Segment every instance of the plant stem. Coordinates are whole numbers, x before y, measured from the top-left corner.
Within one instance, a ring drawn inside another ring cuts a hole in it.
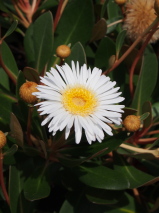
[[[17,82],[16,76],[12,73],[11,72],[7,67],[3,61],[1,53],[1,42],[3,41],[0,41],[0,64],[1,66],[7,74],[11,80],[12,80],[15,85],[16,85],[16,80]]]
[[[8,195],[4,181],[3,170],[3,156],[1,148],[0,151],[0,184],[2,191],[7,203],[9,204],[7,205],[10,205],[9,196]]]
[[[31,125],[32,111],[32,107],[29,107],[28,117],[27,126],[27,137],[28,145],[30,145],[31,147],[32,144],[30,136],[31,132]]]
[[[151,150],[144,149],[135,147],[125,144],[121,144],[120,147],[126,149],[139,153],[146,153],[144,154],[148,153],[154,155],[155,157],[159,157],[159,149]]]
[[[107,28],[108,28],[116,24],[124,22],[123,21],[123,19],[119,19],[121,20],[118,20],[108,25],[107,24]]]
[[[146,39],[138,53],[131,67],[130,72],[129,79],[129,83],[130,93],[133,99],[134,92],[133,85],[133,77],[135,68],[140,58],[141,58],[146,47],[152,37],[152,35],[156,32],[158,24],[157,22],[156,25],[154,25],[151,31],[148,35]]]
[[[150,31],[153,27],[157,25],[159,21],[159,17],[156,17],[156,18],[152,24],[139,36],[129,48],[121,57],[120,59],[116,61],[112,67],[102,73],[105,75],[106,75],[110,73],[112,71],[126,58],[137,45],[142,39],[143,41],[143,39]]]

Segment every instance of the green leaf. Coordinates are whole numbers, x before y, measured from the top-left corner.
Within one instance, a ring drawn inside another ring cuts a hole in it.
[[[122,47],[126,36],[126,32],[128,31],[124,30],[120,32],[117,37],[116,42],[116,58],[120,57],[119,56],[120,51]]]
[[[5,156],[7,156],[14,155],[14,154],[18,149],[18,147],[15,143],[14,145],[2,154]]]
[[[140,116],[140,120],[143,121],[149,117],[150,113],[148,112],[145,113]]]
[[[49,196],[50,192],[50,186],[47,180],[45,172],[45,168],[42,167],[34,171],[30,177],[26,180],[24,187],[24,194],[25,198],[31,201],[32,201],[44,198],[48,196]]]
[[[115,171],[117,171],[121,173],[125,177],[126,181],[128,184],[128,188],[133,189],[133,188],[137,188],[145,184],[154,179],[155,179],[155,177],[148,174],[137,169],[129,164],[120,156],[114,153],[115,155],[115,166],[114,164]]]
[[[73,45],[78,42],[79,42],[83,45],[85,45],[89,40],[92,32],[93,22],[93,8],[92,1],[90,0],[81,1],[77,0],[72,0],[74,1],[69,1],[63,13],[57,26],[57,28],[55,33],[55,37],[54,54],[56,49],[59,45],[66,44],[66,45],[70,44]],[[59,63],[60,59],[58,58],[52,58],[51,62],[50,60],[51,66],[55,66],[55,64]]]
[[[105,70],[109,67],[109,60],[112,55],[115,55],[115,44],[110,38],[106,37],[102,39],[100,43],[96,52],[95,59],[95,66],[98,67],[104,71]]]
[[[15,19],[14,21],[7,31],[3,37],[3,39],[7,37],[14,32],[17,27],[18,23],[17,19],[16,21]]]
[[[144,120],[143,124],[144,128],[146,128],[150,127],[150,126],[152,123],[152,107],[150,102],[148,101],[146,101],[143,105],[142,109],[142,113],[147,113],[145,112],[149,113],[149,114],[145,120]]]
[[[71,55],[67,58],[66,57],[65,62],[69,64],[70,65],[71,65],[71,61],[74,61],[76,65],[77,60],[78,61],[80,66],[82,66],[82,65],[87,63],[86,60],[86,55],[83,47],[81,43],[79,42],[78,42],[72,47],[71,51]]]
[[[24,40],[24,45],[26,52],[28,61],[30,65],[31,66],[36,69],[40,74],[45,67],[52,53],[53,43],[53,21],[52,14],[49,12],[47,12],[43,14],[28,28]]]
[[[88,164],[84,165],[75,170],[76,174],[81,182],[87,185],[88,186],[100,189],[117,190],[121,190],[129,188],[129,184],[124,174],[118,171],[111,169],[107,167],[98,165]]]
[[[117,26],[118,28],[119,23],[116,23],[118,21],[123,18],[121,17],[123,16],[116,16],[112,18],[111,18],[106,21],[107,25],[107,30],[106,34],[109,34],[116,30]],[[114,23],[115,22],[115,25]]]
[[[2,0],[0,0],[0,7],[1,11],[8,13],[10,13],[10,12],[6,6],[4,5],[4,1]]]
[[[108,205],[108,204],[110,205],[118,203],[123,196],[124,195],[124,191],[118,191],[112,190],[114,191],[108,190],[99,189],[88,187],[86,189],[86,196],[89,201],[96,204],[104,205]]]
[[[108,0],[105,0],[103,6],[102,4],[101,14],[101,18],[104,18],[105,12],[106,14],[107,8]]]
[[[78,145],[78,147],[76,146],[70,146],[59,150],[59,152],[63,155],[60,155],[59,159],[60,161],[63,165],[71,167],[79,165],[84,162],[90,159],[94,158],[98,156],[103,156],[108,153],[115,149],[125,140],[126,136],[125,132],[120,134],[116,135],[113,137],[106,137],[102,143],[94,143],[90,146],[85,140],[85,142]],[[68,157],[68,153],[70,156],[72,157]],[[79,159],[79,156],[82,156],[82,158],[80,157]],[[66,157],[65,155],[66,153]]]
[[[1,68],[0,69],[0,77],[1,75],[0,80],[0,85],[2,85],[5,89],[9,90],[10,89],[9,86],[9,80],[8,76],[5,71]]]
[[[46,10],[47,8],[47,10],[52,8],[58,5],[58,1],[48,0],[46,1],[41,2],[40,6],[38,7],[37,12],[41,11],[42,10]]]
[[[5,66],[5,71],[10,78],[11,78],[15,83],[17,78],[18,72],[18,68],[15,60],[11,51],[10,50],[10,49],[7,44],[3,41],[1,45],[0,43],[0,65],[2,66],[3,70]]]
[[[139,116],[142,112],[142,107],[144,103],[144,102],[149,100],[154,89],[157,81],[158,65],[156,55],[153,50],[151,46],[148,46],[145,51],[143,58],[143,60],[141,70],[139,77],[139,78],[135,92],[134,97],[132,104],[132,107],[137,109]]]
[[[10,203],[10,207],[11,213],[22,213],[33,212],[32,206],[34,205],[33,203],[29,202],[24,198],[23,191],[23,187],[25,178],[23,172],[15,166],[10,166],[9,175],[9,191]],[[26,166],[25,164],[24,166]]]

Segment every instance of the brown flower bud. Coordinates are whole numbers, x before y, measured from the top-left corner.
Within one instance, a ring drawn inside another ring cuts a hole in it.
[[[159,0],[155,0],[154,5],[154,9],[158,17],[159,15]]]
[[[126,3],[128,1],[126,0],[115,0],[115,3],[119,5],[122,5]]]
[[[7,141],[6,138],[5,134],[1,131],[0,132],[0,149],[2,149],[5,145]]]
[[[56,51],[56,55],[61,58],[66,58],[71,54],[71,50],[70,47],[69,47],[66,45],[61,45],[57,47]]]
[[[37,97],[31,94],[34,92],[36,92],[39,90],[35,87],[37,87],[37,84],[34,82],[29,82],[29,81],[25,83],[20,87],[19,93],[21,98],[26,102],[30,104],[32,104],[36,102],[37,101]]]
[[[117,56],[114,55],[110,56],[110,57],[108,61],[109,67],[110,69],[114,64],[116,61],[116,57]]]
[[[123,124],[126,130],[130,132],[134,132],[138,130],[139,130],[141,122],[140,123],[140,119],[139,116],[133,115],[129,115],[124,119]]]

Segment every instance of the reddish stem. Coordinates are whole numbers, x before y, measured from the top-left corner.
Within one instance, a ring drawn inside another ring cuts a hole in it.
[[[10,71],[4,63],[1,55],[1,46],[0,49],[0,64],[1,66],[10,78],[13,82],[15,85],[16,83],[16,76],[10,72]],[[3,42],[1,39],[0,44],[0,46],[2,42]]]
[[[155,130],[150,132],[149,132],[145,135],[149,135],[158,134],[159,132],[159,130]]]
[[[7,205],[10,205],[9,196],[8,195],[4,181],[3,170],[3,156],[1,148],[0,151],[0,184],[2,191],[7,203],[9,204]]]
[[[156,137],[154,138],[144,138],[140,139],[135,143],[140,144],[147,144],[152,143],[159,138]]]
[[[54,22],[54,31],[55,31],[58,23],[61,16],[61,12],[60,14],[61,10],[64,0],[60,0],[57,10]]]
[[[138,53],[131,67],[130,72],[129,79],[129,83],[130,93],[133,99],[134,92],[133,83],[133,81],[134,71],[137,64],[140,58],[141,58],[146,47],[152,37],[152,36],[155,32],[157,30],[156,27],[158,26],[158,22],[152,29],[152,30],[148,35],[144,43]]]

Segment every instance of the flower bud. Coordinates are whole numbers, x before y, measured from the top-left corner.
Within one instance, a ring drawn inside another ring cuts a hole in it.
[[[34,82],[29,82],[29,81],[25,83],[20,87],[19,93],[20,97],[26,102],[30,104],[34,104],[37,100],[37,97],[31,94],[34,92],[36,92],[39,90],[35,87],[37,87],[37,84]]]
[[[5,145],[7,141],[6,138],[5,134],[1,131],[0,132],[0,149],[2,149]]]
[[[61,58],[66,58],[71,54],[71,50],[70,47],[69,47],[66,45],[61,45],[57,47],[56,51],[56,55]]]
[[[117,56],[114,55],[110,56],[110,57],[108,61],[109,68],[111,68],[114,64],[116,61],[116,57]]]
[[[134,132],[138,130],[139,130],[141,122],[140,123],[140,119],[139,116],[133,115],[129,115],[124,119],[123,124],[126,130],[130,132]]]
[[[128,1],[126,0],[115,0],[115,3],[119,5],[122,5],[126,3]]]
[[[155,13],[156,11],[157,16],[159,16],[159,0],[155,0],[154,7]]]

